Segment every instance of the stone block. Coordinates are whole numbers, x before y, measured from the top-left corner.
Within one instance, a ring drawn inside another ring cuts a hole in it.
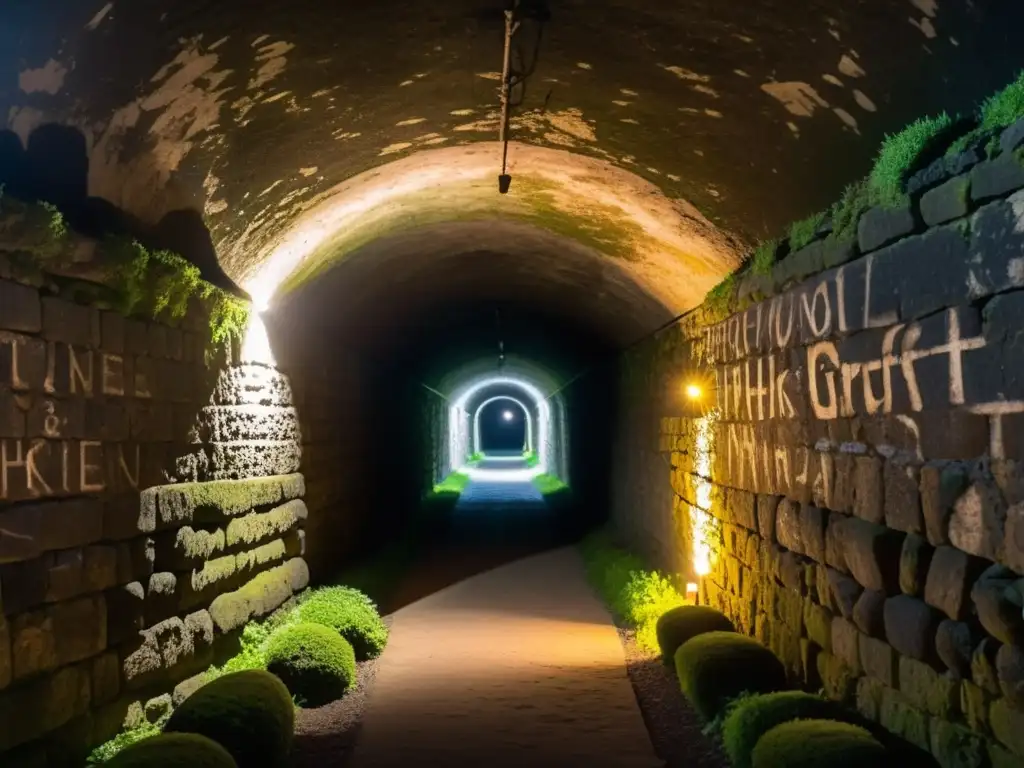
[[[167,358],[167,328],[157,323],[152,323],[147,325],[147,353],[150,357],[158,359],[163,359]]]
[[[178,580],[176,574],[169,572],[157,572],[151,575],[147,583],[145,607],[146,623],[150,625],[154,625],[178,613]]]
[[[991,729],[996,738],[1014,754],[1024,759],[1024,710],[1013,708],[1008,700],[1004,698],[1000,698],[992,703],[989,710],[990,724]]]
[[[782,583],[786,588],[796,594],[802,595],[805,590],[805,567],[799,555],[789,551],[782,551],[779,560],[779,576]]]
[[[1004,544],[1004,562],[1018,573],[1024,573],[1024,502],[1018,502],[1007,510]]]
[[[904,540],[901,553],[900,568],[900,588],[903,593],[917,597],[923,596],[927,579],[928,572],[934,550],[921,535],[909,534]]]
[[[804,674],[799,630],[794,630],[784,625],[776,625],[772,629],[769,647],[782,663],[786,671],[788,679],[795,685],[801,684]]]
[[[827,572],[827,579],[833,602],[844,618],[851,619],[854,612],[854,607],[861,594],[864,590],[857,581],[850,577],[833,569],[829,568]]]
[[[907,533],[922,533],[924,528],[919,489],[919,475],[916,467],[901,465],[889,460],[884,466],[884,505],[886,526]]]
[[[260,440],[299,442],[301,439],[298,416],[296,409],[257,405],[245,406],[210,406],[202,409],[199,418],[199,434],[202,442],[230,443],[230,442]]]
[[[177,707],[191,695],[205,684],[207,680],[207,676],[205,672],[186,679],[176,685],[172,693],[172,706]]]
[[[864,588],[891,593],[898,593],[900,559],[904,535],[886,528],[858,518],[851,518],[844,522],[842,538],[845,546],[846,564],[854,577]]]
[[[0,331],[0,381],[10,384],[10,389],[15,392],[42,392],[47,378],[47,346],[42,340],[16,334]]]
[[[959,685],[952,678],[938,673],[927,664],[903,655],[898,661],[899,692],[915,707],[947,720],[959,717]]]
[[[878,457],[858,456],[855,460],[854,489],[854,515],[863,520],[873,523],[881,523],[884,519],[882,464]]]
[[[825,563],[825,534],[828,512],[815,506],[805,504],[800,506],[800,538],[805,554],[816,562]]]
[[[981,574],[971,590],[971,598],[979,621],[987,632],[1002,643],[1024,645],[1024,618],[1014,587],[1017,580],[1015,574],[1000,566],[992,566]]]
[[[990,560],[996,560],[1002,547],[1004,527],[1006,519],[1006,506],[997,486],[992,482],[975,482],[956,501],[949,526],[949,538],[953,545],[965,552]]]
[[[19,402],[20,398],[13,393],[5,389],[0,389],[0,438],[22,438],[26,436],[26,416]]]
[[[970,605],[968,598],[974,580],[980,573],[981,564],[957,548],[946,546],[940,546],[935,549],[929,568],[925,588],[924,598],[926,603],[942,611],[951,619],[960,620],[966,618]]]
[[[282,407],[291,407],[293,403],[292,390],[287,377],[276,370],[259,365],[241,365],[223,369],[220,374],[213,393],[213,402],[219,405],[258,405]]]
[[[930,190],[923,195],[920,201],[920,209],[923,220],[929,226],[934,226],[968,215],[970,207],[970,177],[956,177]]]
[[[842,660],[827,652],[817,653],[815,660],[817,676],[820,680],[821,686],[829,698],[841,702],[849,702],[854,698],[856,689],[857,679],[856,675]],[[808,685],[809,688],[815,688],[819,686]]]
[[[781,498],[777,496],[767,495],[762,494],[757,496],[757,506],[758,528],[761,537],[772,543],[777,541],[775,536],[776,514]]]
[[[1024,117],[1003,130],[999,140],[1000,152],[1004,154],[1011,153],[1020,146],[1024,144]]]
[[[987,744],[987,752],[991,768],[1019,768],[1020,764],[1020,758],[1014,755],[997,743],[990,741]]]
[[[39,295],[36,289],[6,280],[0,280],[0,329],[30,333],[37,333],[42,329],[41,306]]]
[[[971,267],[972,284],[971,298],[977,299],[1020,286],[1024,279],[1013,267],[1020,255],[1024,234],[1020,229],[1019,216],[1016,209],[1024,198],[1024,194],[1017,192],[1008,199],[991,203],[980,208],[971,218],[971,238],[969,260]]]
[[[107,647],[107,622],[106,603],[103,595],[92,595],[87,597],[56,604],[50,608],[53,629],[56,636],[56,648],[59,665],[64,665],[85,659],[98,654]]]
[[[48,340],[91,349],[98,349],[100,345],[100,321],[99,312],[95,309],[75,304],[53,297],[42,297],[42,334]]]
[[[213,524],[248,513],[257,508],[278,504],[284,499],[284,483],[292,483],[291,477],[254,477],[243,480],[224,480],[208,482],[182,483],[154,488],[143,493],[143,510],[140,514],[140,527],[144,532],[190,524]]]
[[[1006,195],[1024,186],[1024,164],[1011,153],[1001,155],[993,160],[984,161],[973,168],[971,172],[971,199],[976,202],[982,202]]]
[[[963,300],[969,273],[967,240],[956,226],[934,227],[919,236],[908,237],[876,253],[872,267],[872,288],[871,305],[873,312],[897,309],[901,320],[906,321],[931,315],[938,310],[956,305]]]
[[[873,722],[878,722],[880,718],[881,703],[883,694],[886,689],[885,685],[875,678],[864,676],[856,680],[856,709],[866,719]]]
[[[966,723],[972,730],[985,735],[990,734],[989,719],[989,707],[993,696],[986,691],[968,680],[962,680],[960,684],[960,707]]]
[[[729,497],[729,506],[734,523],[748,530],[757,530],[756,495],[745,491],[731,490]],[[297,432],[294,437],[284,439],[299,439]]]
[[[859,646],[861,666],[866,674],[877,679],[889,687],[895,687],[897,678],[897,656],[892,647],[883,641],[861,633],[859,637]]]
[[[810,599],[805,599],[803,620],[807,637],[825,651],[832,652],[832,615],[824,608]]]
[[[897,240],[913,232],[916,225],[909,203],[895,208],[876,207],[869,210],[861,217],[858,223],[858,242],[861,253],[867,253]]]
[[[40,678],[6,692],[0,699],[0,753],[31,741],[53,731],[87,712],[90,704],[90,678],[87,668],[80,666],[71,666],[62,669],[52,675]]]
[[[926,661],[936,660],[935,643],[936,634],[941,618],[939,613],[922,601],[906,595],[900,595],[886,599],[884,610],[885,635],[889,643],[900,653],[915,659]]]
[[[996,658],[1000,644],[991,638],[983,637],[974,650],[971,661],[971,678],[974,683],[989,693],[996,695],[1001,694],[996,667]]]
[[[852,622],[840,617],[834,617],[831,624],[831,650],[846,666],[850,668],[854,675],[859,675],[864,671],[861,665],[859,644],[860,633]]]
[[[938,626],[935,642],[937,655],[954,677],[961,678],[969,678],[971,674],[971,660],[975,644],[974,634],[967,623],[944,619]]]
[[[905,698],[890,688],[883,690],[879,715],[879,721],[885,728],[924,750],[930,750],[930,742],[928,730],[928,717],[924,712],[910,704]]]
[[[843,538],[845,523],[849,516],[833,512],[829,516],[825,534],[825,561],[828,566],[844,573],[848,572],[845,553],[845,546]]]
[[[874,590],[864,590],[854,605],[853,616],[853,621],[860,631],[873,637],[880,638],[885,638],[884,617],[885,593]]]
[[[800,643],[802,674],[802,685],[808,689],[820,689],[823,683],[820,675],[818,659],[825,652],[814,642],[806,638],[801,638]]]
[[[1003,645],[998,651],[996,657],[996,669],[1000,688],[1004,696],[1011,706],[1018,710],[1024,710],[1024,648],[1012,645]]]
[[[116,545],[117,557],[117,584],[126,584],[133,581],[146,582],[153,573],[156,554],[154,541],[147,537],[138,537],[129,541],[120,542]]]
[[[233,592],[219,595],[210,606],[210,614],[219,631],[228,632],[241,626],[253,618],[266,615],[286,601],[292,593],[306,587],[309,579],[308,569],[302,558],[295,558],[282,565],[259,574],[241,588]]]
[[[183,618],[173,617],[141,632],[139,640],[127,649],[122,661],[125,684],[130,689],[137,689],[147,685],[182,679],[193,667],[208,665],[214,636],[214,629],[210,614],[206,611],[199,611]]]
[[[4,564],[0,563],[0,585],[2,585],[2,611],[9,616],[24,612],[44,602],[48,585],[48,564],[45,558],[38,558],[30,561]]]
[[[104,352],[121,356],[125,351],[126,333],[125,318],[117,312],[103,311],[100,315],[101,337],[101,345]]]
[[[264,513],[257,513],[230,520],[225,531],[225,543],[227,547],[256,544],[275,536],[279,536],[306,520],[308,513],[305,503],[300,499],[295,499]]]
[[[791,551],[800,554],[804,553],[801,538],[800,511],[800,505],[788,499],[781,499],[776,512],[776,539],[780,545]]]
[[[11,635],[11,628],[1,611],[0,613],[0,691],[7,687],[13,678],[12,640]]]
[[[201,567],[204,562],[220,557],[226,551],[226,532],[222,527],[212,530],[194,529],[189,525],[177,529],[157,534],[154,538],[155,557],[162,567],[174,571]],[[253,516],[248,516],[239,520],[245,520]]]
[[[54,628],[52,615],[48,611],[39,610],[17,616],[13,619],[10,630],[12,646],[11,654],[13,679],[17,680],[33,676],[58,667],[57,639]]]
[[[0,513],[0,521],[5,535],[0,536],[0,562],[10,562],[32,559],[48,551],[74,548],[97,541],[102,537],[102,504],[96,499],[81,498],[70,500],[20,504]]]
[[[141,583],[133,582],[106,592],[107,614],[107,633],[108,641],[111,646],[117,645],[136,636],[145,627],[145,589]]]
[[[982,737],[961,726],[939,718],[932,718],[929,724],[931,751],[941,768],[983,768],[987,765],[986,756],[986,744]]]
[[[100,705],[108,703],[116,699],[120,692],[120,674],[121,670],[119,657],[116,653],[110,652],[96,657],[92,662],[91,672],[92,682],[92,701],[94,705]]]

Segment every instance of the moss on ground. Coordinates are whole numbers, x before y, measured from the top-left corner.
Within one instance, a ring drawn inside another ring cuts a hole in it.
[[[184,733],[160,734],[158,732],[125,747],[107,764],[112,768],[237,768],[236,761],[226,749],[211,739],[196,734]]]
[[[532,483],[544,497],[566,492],[570,487],[563,481],[555,475],[548,473],[542,473],[532,478]]]
[[[451,473],[440,482],[433,487],[433,495],[449,495],[453,494],[458,495],[462,493],[468,485],[470,481],[469,475],[457,471]]]

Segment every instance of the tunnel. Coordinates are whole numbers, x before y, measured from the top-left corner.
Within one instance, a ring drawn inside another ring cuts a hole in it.
[[[1024,765],[1024,46],[1024,6],[1013,0],[861,0],[855,3],[644,3],[633,0],[380,0],[373,4],[256,0],[6,0],[0,18],[0,766],[35,768],[207,765],[228,768],[562,765],[772,768],[847,764],[1001,768]]]

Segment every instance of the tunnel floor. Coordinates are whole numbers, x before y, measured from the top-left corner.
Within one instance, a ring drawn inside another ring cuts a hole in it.
[[[512,562],[460,582],[394,612],[391,639],[381,659],[352,764],[358,768],[427,764],[439,766],[553,766],[579,765],[635,768],[659,766],[625,669],[624,653],[612,620],[586,583],[582,561],[575,548],[561,548]]]

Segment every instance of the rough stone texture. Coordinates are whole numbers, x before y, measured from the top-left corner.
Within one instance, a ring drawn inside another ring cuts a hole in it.
[[[972,561],[966,553],[952,547],[940,546],[935,551],[930,564],[925,589],[925,602],[942,611],[951,619],[958,620],[965,618],[969,609],[968,598],[974,578],[978,573],[980,566]]]
[[[873,208],[864,214],[859,221],[858,230],[858,242],[861,253],[867,253],[889,243],[893,242],[914,231],[915,227],[914,219],[909,205],[903,205],[892,209],[879,207]]]
[[[1004,645],[999,650],[996,656],[996,669],[1001,691],[1011,706],[1019,710],[1024,710],[1024,649],[1019,646]]]
[[[885,512],[883,501],[884,488],[881,461],[876,457],[857,457],[855,461],[854,492],[854,504],[853,511],[856,516],[871,523],[883,523]]]
[[[885,636],[890,644],[900,653],[915,659],[931,661],[936,656],[934,645],[936,633],[941,617],[936,611],[923,602],[906,595],[900,595],[886,600],[884,611]]]
[[[1017,756],[1024,758],[1024,710],[1013,708],[1007,699],[1003,698],[993,702],[990,708],[990,723],[992,731],[998,740]]]
[[[1024,118],[1018,120],[1004,130],[1000,137],[999,144],[1001,153],[1011,153],[1020,146],[1024,144]]]
[[[50,676],[39,678],[6,692],[0,699],[0,751],[23,744],[63,726],[74,718],[85,714],[90,704],[90,680],[87,668],[80,666],[70,666],[62,669]]]
[[[891,645],[862,633],[859,637],[859,646],[861,665],[866,674],[877,679],[889,687],[894,687],[897,679],[897,663],[898,657]]]
[[[950,180],[930,190],[923,195],[920,201],[920,209],[922,217],[927,225],[932,226],[950,221],[965,216],[969,212],[970,192],[970,179],[966,177],[959,177]]]
[[[993,696],[982,688],[967,680],[962,680],[960,686],[960,707],[969,728],[976,732],[986,735],[990,734],[989,721],[989,707]]]
[[[768,495],[758,495],[757,500],[757,505],[758,529],[761,536],[769,542],[773,543],[777,540],[775,536],[776,514],[780,501],[780,497]]]
[[[998,489],[994,484],[984,483],[974,483],[956,502],[949,526],[949,536],[953,545],[966,552],[991,560],[996,560],[1002,545],[1004,524],[1006,519],[1006,508],[1005,503]]]
[[[1018,502],[1007,510],[1004,545],[1004,559],[1007,565],[1019,573],[1024,573],[1024,502]]]
[[[934,550],[923,537],[911,534],[904,539],[900,562],[900,589],[905,594],[917,597],[923,595],[929,568]]]
[[[919,488],[919,474],[917,468],[910,466],[902,466],[890,461],[886,462],[883,473],[884,487],[884,508],[885,526],[909,533],[920,533],[924,531]]]
[[[992,694],[1001,694],[996,667],[996,659],[998,651],[1001,646],[991,638],[986,637],[981,640],[972,655],[971,670],[972,681],[981,688]]]
[[[778,505],[776,516],[776,539],[780,545],[798,554],[803,554],[804,550],[801,535],[800,504],[784,499]]]
[[[884,621],[884,609],[886,598],[883,592],[868,589],[863,591],[854,606],[853,615],[853,620],[858,629],[862,632],[873,637],[884,638],[885,634]]]
[[[1024,618],[1020,604],[1012,598],[1015,593],[1016,576],[1001,566],[993,566],[981,575],[971,591],[971,599],[977,613],[978,619],[987,632],[1002,643],[1024,645]]]
[[[845,521],[843,539],[845,546],[846,562],[852,574],[862,586],[868,589],[893,593],[897,592],[899,587],[899,569],[903,535],[890,529],[855,518]]]
[[[930,743],[928,735],[928,716],[921,710],[916,708],[899,693],[887,686],[882,695],[881,705],[879,709],[879,720],[884,727],[924,750],[930,750]]]
[[[899,660],[898,688],[901,694],[916,707],[944,719],[953,719],[959,715],[959,686],[953,679],[935,672],[929,665],[917,660],[903,656]]]
[[[921,500],[928,541],[935,546],[949,543],[949,520],[953,513],[953,506],[968,486],[969,480],[966,469],[957,463],[943,467],[927,465],[921,469]]]
[[[1007,194],[1024,186],[1024,165],[1012,154],[1003,154],[993,160],[982,162],[971,171],[971,198],[975,201],[984,201]]]
[[[940,718],[932,718],[929,723],[929,728],[931,751],[936,758],[941,768],[984,768],[986,761],[986,745],[984,740],[979,734]]]
[[[831,591],[832,600],[844,618],[849,619],[853,616],[855,606],[864,588],[852,578],[830,568],[827,571],[828,584]]]
[[[860,657],[860,634],[855,625],[841,617],[836,617],[832,620],[831,629],[831,644],[833,653],[849,668],[855,676],[862,674],[862,667]]]
[[[301,438],[299,432],[298,415],[294,408],[271,407],[258,405],[246,406],[211,406],[203,409],[200,420],[200,438],[203,442],[222,443],[259,440],[300,442]]]
[[[975,645],[975,639],[968,623],[946,619],[941,621],[936,632],[935,644],[937,654],[952,674],[958,677],[969,678],[971,673],[971,659]]]

